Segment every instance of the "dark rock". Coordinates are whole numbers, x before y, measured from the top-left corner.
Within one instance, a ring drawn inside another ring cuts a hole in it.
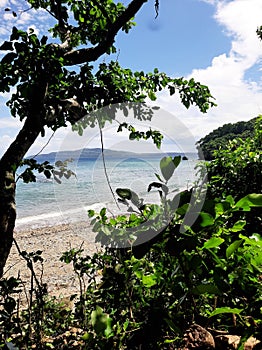
[[[201,350],[210,350],[215,349],[215,342],[213,337],[211,333],[201,326],[197,324],[194,324],[185,332],[184,337],[184,347],[181,349],[184,350],[198,349]]]

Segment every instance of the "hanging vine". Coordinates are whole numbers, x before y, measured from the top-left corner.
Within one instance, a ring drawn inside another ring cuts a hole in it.
[[[155,10],[156,14],[155,18],[157,18],[159,14],[159,0],[155,0]]]

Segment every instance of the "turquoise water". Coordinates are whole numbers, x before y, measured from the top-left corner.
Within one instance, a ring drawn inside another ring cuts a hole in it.
[[[67,180],[65,178],[60,185],[51,180],[47,180],[43,175],[37,174],[37,182],[33,183],[25,184],[20,181],[17,186],[17,210],[18,216],[17,223],[17,227],[34,227],[85,220],[87,219],[87,209],[93,209],[98,210],[103,207],[107,207],[115,213],[125,211],[125,207],[118,208],[107,182],[102,160],[100,158],[96,160],[90,159],[79,160],[77,163],[70,163],[70,169],[74,171],[76,175]],[[111,187],[114,193],[117,188],[129,188],[137,193],[140,197],[144,198],[144,202],[151,202],[158,201],[159,196],[157,191],[147,192],[148,185],[154,181],[158,181],[154,173],[160,174],[159,159],[144,159],[131,158],[127,159],[114,159],[106,160],[106,168]],[[196,173],[195,166],[197,162],[194,158],[181,162],[169,183],[170,189],[174,191],[178,189],[187,188],[196,180]]]

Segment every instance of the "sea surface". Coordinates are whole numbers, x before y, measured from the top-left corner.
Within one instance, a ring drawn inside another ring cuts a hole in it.
[[[106,207],[115,214],[125,212],[126,207],[122,205],[118,206],[115,201],[117,197],[115,192],[117,188],[128,188],[137,193],[140,197],[144,199],[144,203],[159,202],[159,195],[157,189],[153,189],[149,193],[147,190],[150,183],[158,180],[154,173],[161,175],[158,158],[141,159],[137,158],[115,159],[106,159],[106,169],[110,187],[108,183],[102,159],[80,159],[77,163],[71,162],[68,167],[76,174],[68,179],[63,178],[60,185],[53,180],[47,179],[41,174],[36,174],[38,180],[34,183],[26,184],[19,180],[17,184],[17,193],[16,198],[18,219],[17,217],[16,227],[22,229],[31,227],[37,227],[88,220],[87,210],[92,209],[98,212],[101,208]],[[182,189],[189,188],[196,180],[196,171],[195,167],[198,161],[194,158],[181,161],[168,185],[170,190],[175,192]],[[115,196],[111,192],[111,188]]]

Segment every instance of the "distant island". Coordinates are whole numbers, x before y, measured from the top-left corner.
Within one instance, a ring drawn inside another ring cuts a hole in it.
[[[102,152],[101,148],[84,148],[84,149],[69,151],[52,152],[47,154],[41,154],[36,157],[37,161],[41,162],[46,161],[53,163],[57,160],[63,161],[67,159],[84,160],[95,160],[100,157]],[[104,149],[104,154],[107,159],[121,159],[132,158],[136,159],[140,158],[153,159],[160,159],[165,156],[170,156],[174,157],[177,156],[181,156],[183,160],[194,159],[198,159],[198,154],[193,152],[183,153],[174,152],[144,153],[139,153],[123,151],[119,151],[107,149]],[[30,156],[27,158],[33,158]]]

